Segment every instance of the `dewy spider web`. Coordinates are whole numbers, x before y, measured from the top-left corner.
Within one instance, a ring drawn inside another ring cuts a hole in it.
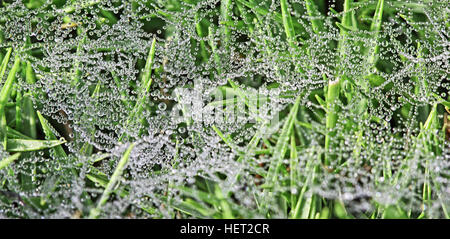
[[[368,0],[364,1],[338,0],[328,1],[296,0],[218,0],[76,1],[13,0],[0,2],[0,73],[2,88],[0,95],[1,134],[0,187],[0,217],[39,218],[187,218],[448,218],[450,209],[448,121],[447,116],[449,81],[449,2],[433,0],[413,1]]]

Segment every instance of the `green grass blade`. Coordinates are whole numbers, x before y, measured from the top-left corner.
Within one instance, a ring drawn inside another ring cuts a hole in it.
[[[21,131],[23,127],[22,126],[22,114],[23,116],[22,107],[22,93],[19,91],[17,91],[16,97],[15,118],[15,129],[19,131]]]
[[[200,52],[201,58],[203,62],[207,62],[208,60],[208,53],[207,53],[205,41],[202,39],[199,41],[200,45]],[[203,31],[201,25],[201,20],[200,22],[198,12],[195,16],[194,20],[197,22],[196,25],[196,32],[199,37],[203,38],[204,36]]]
[[[1,160],[0,163],[0,170],[1,170],[6,167],[14,161],[18,159],[21,154],[22,153],[18,153],[14,154],[8,157]]]
[[[344,5],[344,12],[341,23],[336,25],[340,25],[344,28],[341,28],[340,35],[341,33],[341,38],[338,45],[338,49],[340,56],[340,61],[343,61],[346,57],[346,48],[349,46],[345,46],[348,44],[348,34],[349,30],[351,30],[356,29],[356,25],[353,24],[352,19],[354,16],[354,11],[351,11],[351,4],[354,0],[345,0]],[[348,30],[345,29],[350,29]]]
[[[292,134],[291,137],[291,141],[290,154],[291,152],[290,159],[290,184],[291,190],[297,189],[298,185],[298,174],[297,170],[298,166],[298,158],[294,134]],[[296,193],[291,193],[291,197],[290,201],[291,205],[291,208],[294,208],[296,204],[297,198],[297,197]]]
[[[326,121],[326,129],[325,148],[327,151],[330,147],[331,139],[334,135],[331,131],[335,128],[337,120],[337,111],[338,109],[335,103],[339,96],[340,88],[340,81],[338,77],[336,80],[330,80],[328,84],[328,87],[326,101],[327,110]],[[327,156],[326,155],[325,162],[327,166],[329,164],[329,160]],[[324,80],[326,80],[326,76],[324,74]]]
[[[287,150],[288,143],[289,137],[292,133],[295,120],[298,110],[301,98],[301,96],[298,96],[284,124],[276,145],[274,151],[273,160],[271,162],[268,173],[266,179],[266,183],[272,184],[276,181],[277,175],[283,159]]]
[[[215,196],[220,200],[220,204],[222,211],[222,218],[225,219],[232,219],[234,218],[233,213],[231,207],[227,201],[227,198],[225,198],[219,185],[215,184],[215,188],[214,193],[215,191]]]
[[[282,24],[284,23],[283,16],[282,14],[276,11],[269,11],[268,9],[261,6],[253,0],[248,1],[246,0],[237,0],[237,1],[253,11],[253,12],[262,17],[268,16],[268,15],[272,17],[273,21]],[[296,21],[291,21],[293,27],[298,28],[296,29],[300,32],[304,32],[305,30],[302,24]]]
[[[144,70],[144,74],[142,80],[142,86],[144,87],[143,89],[148,93],[150,89],[152,81],[152,77],[151,79],[152,73],[152,67],[154,63],[155,54],[156,50],[156,37],[154,37],[151,44],[151,48],[150,48],[145,66]]]
[[[44,133],[49,140],[57,140],[56,136],[55,135],[48,124],[47,120],[43,117],[39,111],[36,111],[37,114],[43,130],[44,132]],[[61,145],[59,145],[55,147],[55,155],[58,157],[63,157],[63,158],[67,157],[67,155]]]
[[[6,55],[4,57],[0,66],[0,82],[3,81],[3,78],[6,71],[7,65],[9,61],[12,50],[12,48],[8,48]]]
[[[286,36],[287,40],[291,47],[295,47],[295,31],[293,25],[292,20],[289,9],[289,4],[288,6],[287,0],[280,0],[281,9],[282,13],[282,18]]]
[[[221,0],[221,4],[220,8],[221,14],[221,21],[225,21],[227,22],[232,20],[231,16],[232,10],[232,1],[230,0]],[[228,44],[230,43],[231,37],[231,31],[229,27],[225,24],[223,24],[222,31],[223,37],[224,35],[224,40],[226,48],[228,48]]]
[[[7,139],[7,144],[8,146],[6,150],[9,152],[24,152],[41,150],[55,147],[64,143],[65,143],[65,141],[55,140],[40,140],[18,139]]]
[[[142,79],[142,84],[139,97],[135,106],[133,110],[128,118],[126,122],[126,127],[128,127],[135,120],[136,116],[139,116],[143,112],[147,98],[147,95],[150,91],[152,80],[151,76],[152,74],[152,67],[154,63],[154,59],[156,50],[156,37],[154,37],[150,48],[145,66],[144,73]],[[119,139],[119,141],[122,141],[125,136],[125,132]]]
[[[104,188],[106,188],[108,184],[108,178],[103,175],[87,174],[86,177],[93,182],[99,185]]]
[[[80,80],[81,75],[80,64],[80,58],[82,54],[83,48],[83,46],[86,42],[87,37],[85,32],[84,32],[83,38],[79,41],[76,52],[76,57],[73,63],[73,70],[72,74],[71,81],[72,86],[77,86]]]
[[[231,139],[228,135],[228,137],[225,137],[221,131],[214,125],[212,127],[213,129],[219,136],[230,148],[234,150],[234,148],[230,141],[231,141]]]
[[[89,156],[91,155],[93,150],[93,146],[88,141],[86,142],[85,142],[80,150],[80,153],[83,155]],[[98,98],[100,91],[101,85],[101,81],[98,81],[98,82],[91,96],[91,98],[95,99],[99,99]],[[95,126],[93,126],[90,131],[91,136],[91,140],[94,140],[95,136]]]
[[[24,113],[23,117],[24,123],[24,133],[32,138],[37,138],[36,121],[36,114],[31,97],[31,96],[26,94],[24,95],[23,104],[23,109]],[[26,67],[26,80],[27,84],[34,84],[35,82],[35,75],[32,67],[30,62],[28,60]],[[34,93],[30,91],[29,94],[30,94]]]
[[[132,143],[125,152],[118,164],[101,197],[95,209],[91,210],[90,217],[91,218],[97,218],[101,212],[101,209],[103,206],[107,201],[114,188],[117,184],[122,174],[125,169],[130,157],[132,151],[136,144],[137,143]]]
[[[324,30],[324,25],[323,20],[317,18],[320,16],[320,12],[319,12],[317,7],[313,0],[305,0],[305,4],[306,6],[307,12],[311,19],[310,21],[311,21],[313,31],[317,34]]]
[[[30,137],[26,135],[25,135],[18,131],[8,126],[7,127],[7,134],[8,138],[19,139],[34,139]]]
[[[379,0],[377,6],[372,22],[370,29],[370,30],[374,35],[374,41],[377,41],[379,34],[379,33],[381,29],[383,12],[384,4],[384,0]],[[370,67],[374,67],[376,62],[376,57],[379,51],[379,46],[380,45],[376,44],[369,51],[369,58],[368,63]]]
[[[19,70],[20,66],[20,55],[16,54],[13,67],[11,69],[8,75],[7,79],[0,92],[0,118],[1,116],[0,130],[3,142],[4,149],[6,149],[8,144],[7,137],[7,131],[6,127],[7,123],[6,122],[5,107],[10,97],[13,88],[13,84],[15,80],[17,71]]]

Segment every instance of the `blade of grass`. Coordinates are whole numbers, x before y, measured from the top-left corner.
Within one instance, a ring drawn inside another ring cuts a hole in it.
[[[298,186],[298,174],[297,170],[298,166],[298,158],[294,133],[292,133],[291,138],[291,143],[290,154],[291,152],[290,159],[290,181],[291,197],[290,201],[291,205],[291,208],[294,208],[296,204],[297,198],[296,193],[293,193],[292,190],[296,190]]]
[[[7,140],[7,131],[6,127],[7,125],[6,121],[5,108],[6,104],[9,100],[10,96],[16,76],[16,74],[20,67],[20,58],[19,54],[16,54],[13,67],[12,67],[4,84],[0,93],[0,114],[1,120],[0,127],[0,131],[2,138],[4,149],[6,149],[8,141]]]
[[[379,0],[377,4],[376,10],[374,14],[370,30],[374,35],[373,40],[376,41],[378,40],[380,30],[381,30],[383,12],[384,4],[384,0]],[[374,45],[369,51],[369,58],[368,62],[370,66],[374,66],[376,62],[376,57],[379,51],[379,46],[378,44],[374,44]]]
[[[330,81],[329,80],[326,101],[327,107],[326,114],[327,112],[326,119],[326,129],[327,131],[325,141],[325,148],[327,151],[330,147],[331,139],[334,135],[334,134],[335,133],[331,132],[335,128],[337,120],[337,113],[338,109],[335,102],[338,98],[339,97],[340,85],[340,81],[338,77],[336,80]],[[329,166],[329,157],[325,156],[325,164]],[[324,75],[323,74],[324,80],[327,80],[326,76]]]
[[[16,153],[12,155],[6,158],[5,158],[0,161],[0,170],[1,170],[6,167],[13,162],[18,159],[21,154],[22,153]]]
[[[23,139],[34,139],[30,137],[26,135],[25,135],[18,131],[8,126],[7,127],[7,134],[8,138]]]
[[[291,211],[291,216],[293,219],[297,219],[301,218],[304,219],[308,218],[308,216],[310,212],[311,200],[311,195],[306,195],[306,194],[311,183],[312,182],[314,181],[315,177],[314,165],[312,160],[308,160],[306,163],[305,171],[307,174],[306,178],[301,189],[295,205]],[[314,150],[310,152],[314,153]]]
[[[316,5],[313,0],[305,0],[305,3],[308,15],[310,16],[310,19],[313,31],[317,34],[323,31],[324,27],[323,22],[323,20],[319,19],[320,13]]]
[[[292,21],[287,0],[280,0],[281,9],[282,13],[282,19],[285,30],[286,37],[288,42],[290,46],[294,48],[296,47],[295,40],[295,32]]]
[[[250,9],[258,15],[265,17],[268,15],[270,15],[274,21],[283,24],[283,18],[282,14],[276,11],[270,11],[267,9],[259,5],[259,4],[252,0],[249,1],[245,0],[236,0],[245,6]],[[296,21],[292,21],[293,26],[300,32],[304,32],[305,30],[302,24]]]
[[[15,118],[15,129],[19,131],[23,130],[22,129],[22,113],[23,115],[22,108],[22,95],[21,91],[17,91],[16,97]],[[16,84],[15,87],[17,86]]]
[[[226,144],[233,150],[235,150],[235,149],[231,143],[231,141],[230,143],[231,139],[230,136],[225,137],[221,131],[214,125],[212,127],[213,129]]]
[[[80,153],[83,155],[89,156],[91,155],[93,150],[93,146],[88,141],[86,142],[85,142],[80,150]],[[91,96],[91,98],[98,99],[99,94],[101,86],[101,81],[98,81],[98,82]],[[90,139],[93,140],[94,140],[95,136],[95,126],[92,126],[92,127],[90,131],[91,136]]]
[[[6,71],[7,65],[9,61],[12,50],[12,48],[8,48],[6,55],[4,57],[0,66],[0,82],[3,81],[3,78]]]
[[[77,86],[80,81],[81,74],[80,65],[81,63],[80,58],[82,54],[83,50],[83,46],[86,42],[87,36],[86,32],[81,29],[83,28],[78,28],[78,34],[83,36],[82,37],[82,38],[78,43],[76,51],[76,57],[73,62],[73,66],[72,68],[73,70],[71,79],[71,83],[72,87]]]
[[[48,124],[46,119],[43,117],[39,111],[36,111],[38,117],[43,130],[45,135],[46,135],[46,138],[50,140],[57,140],[56,136],[55,135]],[[66,158],[67,156],[67,155],[61,145],[59,145],[55,147],[55,156],[63,158]]]
[[[346,77],[342,73],[343,69],[339,69],[339,68],[343,66],[339,66],[338,71],[339,75],[333,81],[332,78],[328,81],[325,75],[323,75],[325,81],[329,82],[328,85],[326,101],[327,105],[326,126],[327,132],[325,140],[325,148],[327,152],[330,148],[331,138],[335,135],[331,131],[336,127],[338,107],[335,102],[339,98],[340,90],[340,83],[341,79]],[[354,15],[354,11],[351,11],[351,6],[352,0],[344,0],[344,12],[341,23],[343,27],[353,28],[357,28],[353,21]],[[340,57],[340,61],[343,62],[347,58],[346,54],[346,50],[348,42],[348,31],[341,29],[341,38],[338,45],[338,49]],[[326,151],[325,158],[325,165],[329,165],[330,157]]]
[[[23,116],[24,122],[24,133],[32,138],[37,138],[36,123],[36,114],[31,97],[28,94],[24,95],[23,103],[24,117]],[[32,67],[30,62],[28,60],[26,67],[26,83],[31,85],[35,83],[35,75]],[[31,90],[27,93],[32,94],[34,93]]]
[[[7,143],[8,147],[7,147],[6,151],[11,152],[24,152],[41,150],[55,147],[64,143],[65,143],[65,141],[55,140],[39,140],[19,139],[7,139]]]
[[[231,21],[232,5],[232,1],[230,0],[221,0],[221,4],[220,8],[221,14],[221,21]],[[225,24],[223,24],[222,27],[222,31],[223,37],[225,44],[225,48],[228,49],[228,44],[230,44],[231,36],[231,31],[229,27]]]
[[[132,143],[127,149],[120,160],[103,193],[97,204],[96,208],[92,209],[89,216],[91,219],[96,218],[98,218],[102,208],[109,198],[109,197],[113,190],[116,186],[122,174],[125,169],[130,157],[131,153],[133,149],[136,145],[136,143]]]
[[[152,80],[151,75],[152,77],[152,66],[153,66],[156,49],[156,37],[154,37],[151,44],[144,70],[144,73],[142,79],[142,83],[140,91],[140,94],[136,104],[133,110],[127,120],[125,128],[128,128],[129,125],[133,123],[133,122],[136,118],[136,116],[140,116],[144,109],[144,106],[147,99],[147,95],[150,91]],[[121,142],[126,135],[126,133],[123,133],[119,139]]]
[[[293,106],[290,111],[284,124],[276,145],[274,150],[273,159],[270,164],[269,170],[267,174],[266,181],[269,184],[273,184],[276,182],[277,174],[278,173],[287,149],[289,137],[292,133],[294,124],[297,114],[299,106],[301,100],[301,96],[298,96]]]
[[[207,62],[208,60],[208,54],[207,54],[205,41],[202,39],[199,41],[200,47],[200,53],[202,61],[203,62]],[[199,20],[199,16],[198,12],[195,16],[194,20],[197,22],[196,25],[196,32],[199,37],[203,38],[204,37],[203,32],[201,25],[201,21]]]

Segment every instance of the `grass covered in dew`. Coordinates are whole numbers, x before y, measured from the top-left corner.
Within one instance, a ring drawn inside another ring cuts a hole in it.
[[[372,218],[450,218],[450,213],[450,94],[450,4],[449,0],[133,0],[2,0],[0,8],[0,218]]]

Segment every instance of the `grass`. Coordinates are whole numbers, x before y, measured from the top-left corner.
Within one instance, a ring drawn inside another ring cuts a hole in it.
[[[15,4],[8,0],[0,2],[0,133],[2,145],[0,152],[0,217],[23,218],[60,217],[67,214],[74,218],[329,218],[449,218],[449,144],[448,111],[450,107],[448,77],[449,10],[444,1],[326,0],[247,0],[89,1],[85,2],[30,0]],[[11,208],[17,200],[25,202]],[[30,24],[21,28],[25,20]]]

